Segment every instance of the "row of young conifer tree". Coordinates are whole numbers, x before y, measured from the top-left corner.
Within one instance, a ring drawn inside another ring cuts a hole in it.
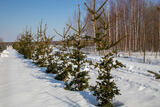
[[[78,14],[77,27],[73,27],[72,25],[68,25],[64,29],[63,34],[58,33],[55,29],[55,31],[58,35],[62,37],[62,44],[58,46],[52,44],[54,37],[47,37],[47,26],[43,27],[41,22],[36,34],[32,34],[31,30],[26,30],[17,40],[13,45],[13,48],[17,50],[20,53],[24,55],[24,58],[32,59],[35,64],[41,67],[47,67],[46,73],[51,73],[55,75],[55,79],[60,80],[65,82],[65,89],[73,91],[82,91],[87,89],[93,91],[93,95],[96,96],[99,106],[108,107],[113,107],[113,103],[112,101],[115,96],[120,94],[120,91],[116,85],[111,74],[111,70],[121,67],[124,67],[124,65],[118,61],[113,60],[115,53],[116,55],[116,50],[111,49],[120,42],[124,37],[115,42],[112,42],[107,34],[107,31],[109,28],[106,18],[101,17],[106,17],[105,13],[104,6],[107,2],[107,0],[98,8],[96,10],[96,4],[95,0],[94,1],[94,5],[92,9],[85,3],[86,7],[93,17],[94,29],[94,37],[86,34],[86,29],[87,21],[84,23],[82,23],[81,18],[80,6],[78,6],[79,11]],[[96,45],[96,50],[103,53],[101,60],[96,62],[92,62],[92,60],[87,60],[87,54],[82,50],[88,46],[88,40],[93,40]],[[98,76],[95,86],[89,86],[88,80],[91,78],[88,73],[97,68]],[[100,21],[102,26],[97,26],[97,21]],[[69,32],[73,32],[70,35]]]
[[[6,47],[5,43],[4,43],[2,38],[0,38],[0,54],[4,49],[5,51]]]

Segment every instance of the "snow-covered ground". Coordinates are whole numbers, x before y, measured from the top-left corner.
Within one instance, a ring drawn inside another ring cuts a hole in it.
[[[134,56],[128,57],[130,56],[124,57],[124,56],[122,57],[118,57],[114,59],[118,60],[123,63],[126,67],[127,68],[122,68],[115,70],[112,71],[112,75],[114,76],[115,80],[115,81],[121,92],[121,95],[116,97],[115,99],[115,103],[118,102],[121,107],[160,107],[160,80],[156,80],[153,74],[146,72],[149,70],[160,74],[160,59],[155,61],[153,56],[151,60],[153,62],[158,62],[154,64],[148,64],[140,62],[140,60],[143,58],[140,56]],[[95,82],[97,77],[97,72],[91,72],[91,77],[95,77],[90,80],[91,85],[96,83]],[[93,60],[94,61],[98,60],[101,57],[97,56],[88,56],[88,58]]]
[[[33,64],[30,60],[26,60],[14,50],[11,48],[9,48],[3,52],[0,59],[0,107],[92,107],[95,105],[90,104],[85,97],[85,93],[81,92],[75,92],[64,90],[63,87],[64,86],[63,82],[58,81],[54,80],[54,76],[53,75],[44,73],[43,70]]]
[[[1,54],[0,59],[0,107],[94,107],[97,103],[96,98],[88,91],[80,92],[76,92],[68,91],[63,89],[64,83],[60,81],[55,80],[53,75],[44,73],[44,68],[40,68],[35,65],[29,60],[23,58],[23,57],[10,47]],[[159,60],[156,59],[157,63],[145,64],[142,63],[137,60],[130,60],[134,58],[119,57],[121,58],[116,58],[124,64],[126,65],[126,68],[122,68],[112,71],[112,75],[115,77],[115,81],[120,90],[121,94],[114,99],[114,105],[117,107],[160,107],[160,80],[156,80],[153,74],[148,73],[147,70],[150,70],[158,73],[160,70]],[[89,81],[90,85],[94,85],[96,80],[97,74],[96,70],[93,70],[90,74],[91,78]],[[87,57],[93,61],[97,61],[100,57],[91,55]]]

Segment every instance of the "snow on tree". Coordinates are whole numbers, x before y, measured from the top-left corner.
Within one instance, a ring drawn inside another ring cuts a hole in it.
[[[79,9],[77,28],[75,28],[71,26],[71,28],[74,32],[74,34],[70,36],[70,41],[73,41],[71,42],[72,48],[71,46],[72,50],[72,51],[69,56],[70,60],[72,64],[72,70],[70,71],[72,76],[70,81],[66,82],[66,89],[68,89],[74,91],[82,91],[89,87],[88,83],[89,77],[88,72],[90,71],[83,69],[86,65],[86,63],[90,63],[86,60],[86,56],[82,50],[83,49],[86,47],[87,43],[85,40],[87,36],[84,33],[86,29],[86,27],[85,29],[87,23],[84,24],[84,27],[81,22],[81,17],[80,6],[78,6]]]
[[[46,24],[44,30],[42,27],[42,21],[38,29],[36,36],[35,44],[35,48],[34,52],[32,56],[33,56],[33,59],[34,63],[42,67],[46,67],[47,66],[52,54],[53,48],[51,42],[52,44],[53,37],[47,37],[46,30],[47,32],[47,28]]]
[[[72,69],[72,64],[68,62],[70,61],[69,54],[69,48],[68,50],[69,46],[68,33],[70,30],[71,26],[70,25],[67,29],[66,31],[64,27],[64,29],[63,34],[58,33],[55,29],[55,31],[58,35],[62,37],[62,44],[59,48],[58,46],[59,52],[59,61],[58,65],[59,69],[57,74],[55,78],[55,79],[64,81],[68,81],[71,74],[70,72]]]

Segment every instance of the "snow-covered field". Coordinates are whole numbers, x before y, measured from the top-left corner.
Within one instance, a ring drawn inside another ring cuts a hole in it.
[[[7,50],[3,51],[0,57],[0,107],[94,107],[97,103],[96,98],[88,91],[80,92],[76,92],[68,91],[63,89],[64,83],[60,81],[55,80],[53,74],[47,74],[44,72],[45,68],[41,68],[36,66],[29,60],[25,59],[13,49],[10,46]],[[117,107],[160,107],[160,80],[156,80],[153,74],[148,73],[147,70],[150,70],[158,73],[160,70],[160,59],[153,59],[153,61],[158,63],[144,64],[136,60],[132,60],[135,59],[131,57],[125,58],[127,57],[117,57],[117,59],[127,66],[124,68],[118,69],[112,71],[112,75],[115,77],[115,81],[120,90],[121,94],[114,99],[114,105]],[[90,85],[94,85],[96,80],[97,74],[96,70],[93,70],[90,74],[91,78],[89,81]],[[90,55],[89,54],[88,58],[96,62],[99,58],[98,56]]]

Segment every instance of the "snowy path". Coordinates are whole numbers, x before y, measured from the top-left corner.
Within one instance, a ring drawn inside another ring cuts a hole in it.
[[[3,52],[0,58],[0,107],[92,107],[93,105],[91,104],[84,98],[85,96],[78,92],[73,92],[64,90],[63,87],[63,82],[61,82],[54,80],[52,75],[43,73],[41,69],[37,67],[28,60],[23,59],[16,51],[11,48],[9,48]]]

